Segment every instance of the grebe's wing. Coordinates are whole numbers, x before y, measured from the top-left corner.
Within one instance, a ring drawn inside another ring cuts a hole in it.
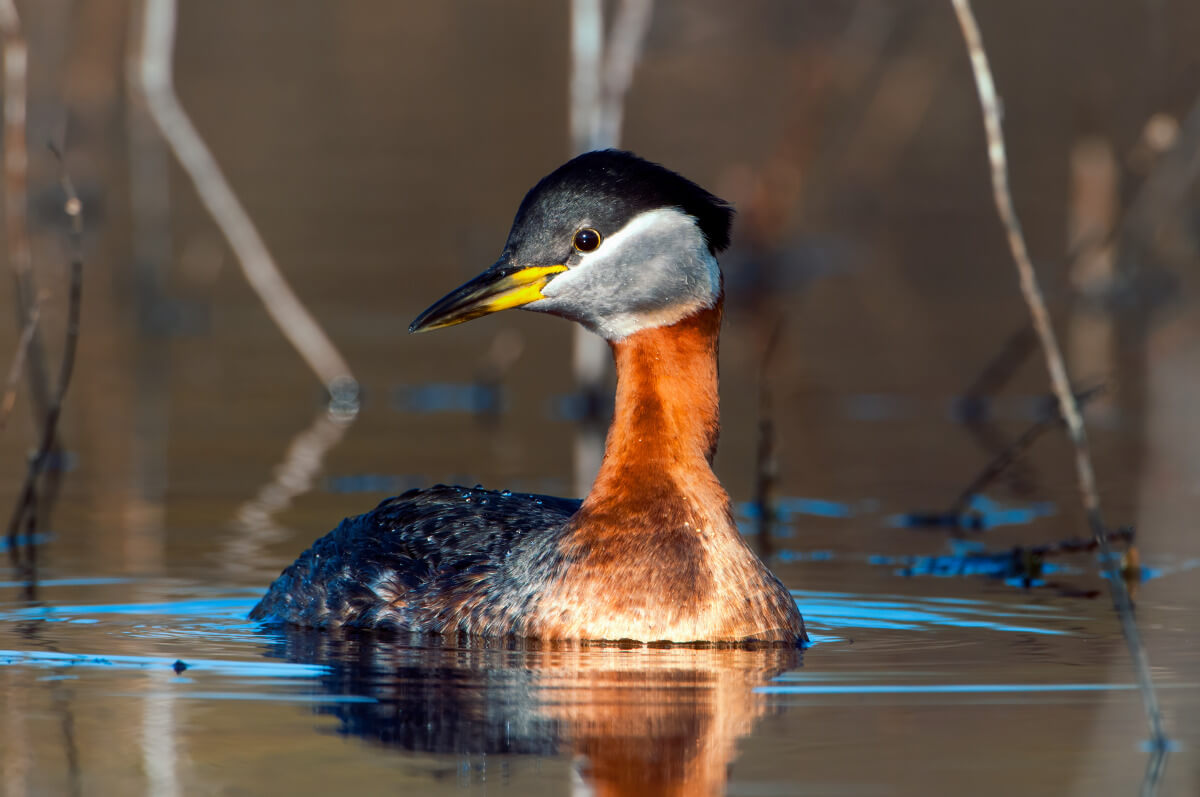
[[[387,499],[370,512],[343,520],[338,527],[317,541],[277,578],[263,598],[252,611],[250,619],[269,619],[313,627],[343,626],[401,628],[417,631],[444,631],[438,618],[453,613],[453,604],[470,584],[488,582],[516,549],[536,555],[538,549],[553,545],[567,520],[579,508],[580,501],[545,496],[439,485]]]

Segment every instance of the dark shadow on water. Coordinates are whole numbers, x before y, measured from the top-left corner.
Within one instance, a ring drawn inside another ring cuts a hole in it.
[[[275,643],[267,655],[324,669],[318,684],[334,700],[320,702],[312,710],[338,719],[338,733],[408,752],[466,755],[577,755],[579,772],[597,794],[722,794],[738,739],[750,732],[768,705],[757,689],[782,672],[801,666],[802,651],[790,648],[749,649],[631,648],[610,647],[556,648],[516,644],[473,647],[447,646],[425,637],[404,642],[357,634],[331,634],[291,628],[271,630]]]

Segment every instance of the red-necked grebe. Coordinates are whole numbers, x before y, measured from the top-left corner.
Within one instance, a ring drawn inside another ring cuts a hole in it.
[[[599,476],[584,501],[440,485],[389,499],[367,514],[346,519],[285,569],[250,615],[315,627],[340,626],[543,639],[799,643],[805,640],[804,622],[789,592],[743,542],[732,518],[729,498],[710,468],[718,437],[717,347],[722,310],[722,277],[714,254],[727,247],[733,211],[726,203],[674,172],[625,152],[610,150],[581,154],[540,181],[522,201],[502,254],[492,267],[437,302],[412,322],[411,333],[437,329],[514,307],[554,314],[582,324],[610,342],[618,372],[615,411]]]

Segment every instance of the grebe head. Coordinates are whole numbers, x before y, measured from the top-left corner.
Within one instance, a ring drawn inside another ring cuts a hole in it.
[[[420,315],[410,326],[410,332],[420,332],[461,323],[496,311],[516,307],[555,314],[578,322],[609,340],[620,340],[641,329],[672,324],[703,308],[712,306],[721,294],[721,276],[714,254],[727,247],[733,211],[728,204],[676,173],[623,151],[607,150],[582,154],[552,172],[527,193],[519,209],[500,259],[484,273],[447,295]]]

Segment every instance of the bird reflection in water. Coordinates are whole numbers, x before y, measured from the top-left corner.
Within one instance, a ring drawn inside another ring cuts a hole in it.
[[[279,641],[269,655],[327,668],[320,680],[322,690],[330,696],[370,698],[322,704],[316,711],[337,717],[340,733],[407,752],[460,755],[575,755],[575,769],[593,795],[705,795],[723,793],[738,740],[749,733],[768,707],[756,687],[801,664],[802,652],[793,645],[727,648],[583,646],[515,641],[463,648],[428,637],[384,638],[368,634],[288,628],[271,630]]]

